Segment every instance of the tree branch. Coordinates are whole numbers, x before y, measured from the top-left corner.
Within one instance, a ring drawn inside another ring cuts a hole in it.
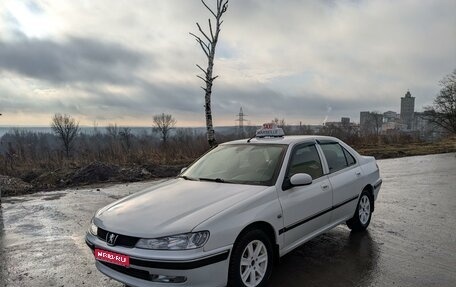
[[[217,17],[215,13],[213,11],[204,1],[205,0],[201,0],[201,1],[205,7],[209,10],[214,17]]]
[[[194,36],[196,40],[200,45],[202,49],[206,55],[208,58],[209,56],[209,50],[210,50],[207,44],[202,41],[202,39],[194,34],[192,33],[188,33],[193,36]]]
[[[214,41],[214,36],[212,27],[211,22],[211,21],[212,20],[208,19],[208,23],[209,27],[212,40],[213,43]]]
[[[227,11],[228,5],[228,0],[222,5],[221,14],[221,15]]]
[[[212,43],[211,39],[207,36],[205,32],[204,32],[199,24],[200,23],[196,23],[197,26],[202,35],[207,39],[209,43]]]
[[[195,75],[206,83],[208,83],[208,81],[204,78],[199,75]]]
[[[203,69],[200,65],[196,64],[197,67],[206,75],[207,75],[207,71]]]

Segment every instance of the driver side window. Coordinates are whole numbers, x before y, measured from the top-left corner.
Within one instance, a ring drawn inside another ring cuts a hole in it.
[[[290,161],[289,170],[288,168],[287,177],[289,178],[295,174],[300,173],[306,173],[310,175],[314,179],[321,177],[323,175],[323,171],[319,155],[315,145],[302,145],[294,149]]]

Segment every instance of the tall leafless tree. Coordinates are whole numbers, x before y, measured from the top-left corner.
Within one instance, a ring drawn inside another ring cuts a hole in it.
[[[205,84],[202,88],[205,92],[205,111],[207,135],[208,144],[212,147],[217,144],[213,126],[211,106],[211,97],[213,82],[218,76],[213,76],[213,70],[215,53],[221,26],[223,22],[221,19],[223,15],[227,10],[228,6],[228,0],[217,0],[217,5],[216,10],[213,9],[202,0],[201,0],[202,4],[206,7],[215,19],[215,23],[212,23],[209,17],[208,22],[209,32],[204,32],[199,23],[196,23],[198,29],[202,36],[202,38],[193,33],[189,33],[196,39],[207,58],[208,62],[206,70],[197,64],[196,66],[203,72],[204,76],[197,75]]]
[[[161,134],[161,136],[163,143],[166,143],[168,139],[169,133],[170,130],[174,128],[174,127],[177,122],[173,116],[169,114],[165,114],[163,113],[161,114],[155,115],[153,118],[154,125],[156,130],[158,130]]]
[[[425,108],[424,118],[445,130],[451,134],[456,134],[456,68],[451,74],[447,75],[444,79],[440,81],[441,87],[442,87],[438,96],[434,100],[433,105]]]
[[[369,121],[371,126],[371,127],[375,133],[375,134],[377,137],[380,133],[382,128],[383,122],[383,114],[377,111],[374,111],[370,113]]]
[[[65,153],[67,158],[69,157],[72,149],[74,141],[79,131],[80,131],[79,124],[76,120],[69,115],[55,114],[52,120],[51,127],[53,131],[56,135],[61,141],[63,145]]]

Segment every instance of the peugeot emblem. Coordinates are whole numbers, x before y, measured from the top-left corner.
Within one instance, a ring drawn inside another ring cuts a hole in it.
[[[113,246],[114,246],[118,237],[118,235],[113,233],[108,232],[106,236],[106,241],[108,245]]]

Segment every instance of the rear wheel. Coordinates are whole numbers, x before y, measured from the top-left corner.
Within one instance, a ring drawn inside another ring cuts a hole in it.
[[[364,190],[361,194],[354,216],[346,222],[347,226],[353,231],[357,232],[358,231],[365,231],[370,223],[373,209],[373,199],[371,193],[366,190]]]
[[[253,287],[258,287],[265,286],[272,272],[273,262],[273,250],[271,241],[263,231],[259,230],[254,230],[248,232],[241,237],[235,245],[233,249],[230,261],[228,284],[228,286]]]

